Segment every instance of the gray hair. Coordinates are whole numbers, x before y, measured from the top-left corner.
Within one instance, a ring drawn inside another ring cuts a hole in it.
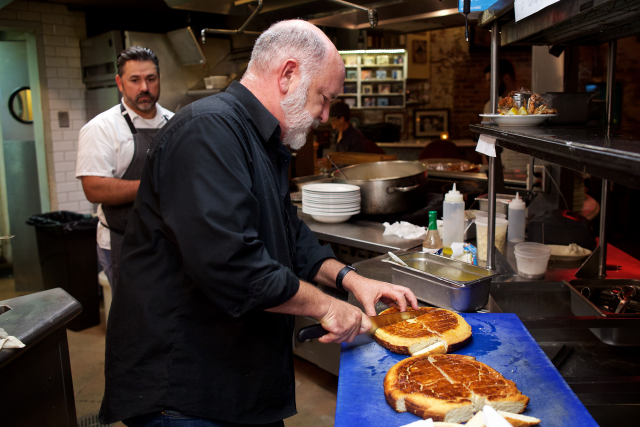
[[[327,43],[317,31],[303,20],[288,20],[273,24],[269,29],[262,33],[255,43],[245,77],[251,79],[259,75],[266,75],[276,71],[283,61],[291,58],[296,60],[300,67],[301,74],[309,73],[313,75],[320,70],[327,55]]]
[[[157,57],[153,51],[147,48],[139,46],[132,46],[127,49],[122,51],[117,57],[118,76],[122,77],[124,73],[124,67],[126,63],[132,60],[139,61],[152,61],[156,68],[156,70],[159,76],[160,71],[159,68],[159,61]]]

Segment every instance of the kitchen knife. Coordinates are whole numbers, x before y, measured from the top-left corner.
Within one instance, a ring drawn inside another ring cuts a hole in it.
[[[370,317],[369,318],[372,323],[371,329],[364,334],[360,334],[360,336],[367,335],[372,338],[374,333],[378,328],[414,318],[426,314],[422,311],[407,311]],[[319,338],[330,333],[319,324],[316,324],[302,328],[298,332],[297,338],[300,343],[311,339]]]

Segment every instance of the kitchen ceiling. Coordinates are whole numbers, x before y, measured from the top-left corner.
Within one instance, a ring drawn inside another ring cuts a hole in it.
[[[380,0],[376,1],[364,0],[350,0],[350,2],[358,5],[377,9],[379,22],[377,29],[406,33],[423,31],[464,25],[464,16],[458,13],[458,0]],[[264,0],[264,6],[259,16],[263,21],[273,22],[285,19],[302,18],[317,25],[350,29],[370,29],[366,12],[355,10],[327,0]],[[168,6],[178,9],[239,16],[249,16],[252,1],[243,0],[164,0]]]

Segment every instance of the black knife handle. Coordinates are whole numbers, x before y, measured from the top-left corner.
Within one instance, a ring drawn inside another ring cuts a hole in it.
[[[308,326],[300,329],[298,332],[297,338],[299,342],[304,342],[308,340],[319,338],[329,333],[330,332],[325,329],[319,323],[314,325]]]

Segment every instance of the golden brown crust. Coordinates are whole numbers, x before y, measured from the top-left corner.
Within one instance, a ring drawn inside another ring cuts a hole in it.
[[[422,307],[418,310],[425,313],[416,318],[379,328],[374,335],[374,339],[382,346],[395,353],[410,355],[430,345],[440,343],[444,345],[436,348],[428,354],[440,354],[457,350],[469,343],[472,334],[470,325],[457,313],[447,310],[431,307]],[[380,315],[395,313],[401,311],[396,306],[381,312]],[[407,311],[414,311],[410,307]]]
[[[431,418],[435,421],[450,421],[457,422],[466,421],[486,403],[492,406],[507,404],[519,412],[523,412],[529,402],[529,398],[521,394],[513,382],[506,379],[492,368],[480,362],[476,361],[474,357],[454,354],[442,354],[438,355],[424,355],[411,357],[399,362],[388,371],[384,381],[384,391],[386,400],[395,410],[399,410],[398,402],[402,403],[406,410],[425,419]]]

